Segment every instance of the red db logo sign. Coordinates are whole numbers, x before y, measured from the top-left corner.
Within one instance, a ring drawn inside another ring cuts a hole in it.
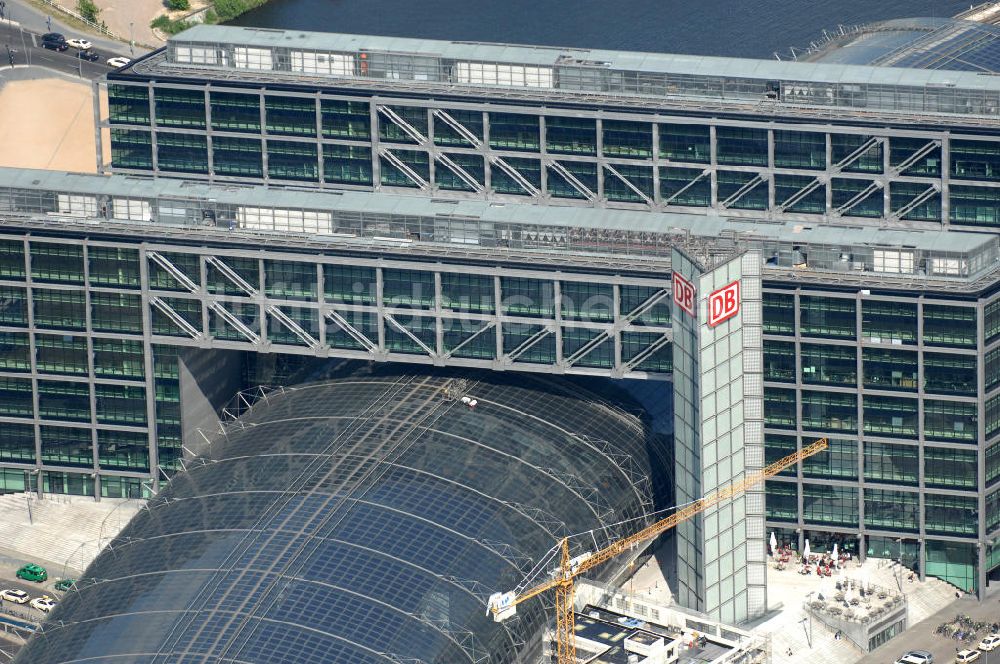
[[[696,293],[694,285],[675,271],[673,274],[673,299],[675,304],[692,316],[696,316],[695,307],[695,303]]]
[[[708,302],[709,311],[708,316],[708,327],[714,327],[734,316],[739,312],[740,304],[740,281],[735,281],[710,294]]]

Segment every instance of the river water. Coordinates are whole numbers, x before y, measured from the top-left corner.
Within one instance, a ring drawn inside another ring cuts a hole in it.
[[[275,0],[235,20],[235,25],[455,40],[503,42],[609,49],[770,58],[777,52],[788,54],[788,46],[803,47],[822,36],[822,30],[837,30],[837,26],[914,16],[951,16],[969,7],[967,0],[590,0]]]

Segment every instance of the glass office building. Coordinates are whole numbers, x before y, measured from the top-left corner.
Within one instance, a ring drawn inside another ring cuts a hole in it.
[[[110,143],[110,170],[210,180],[403,192],[440,197],[566,205],[702,212],[711,209],[735,217],[840,221],[880,219],[982,227],[1000,226],[1000,145],[993,131],[1000,115],[1000,82],[975,72],[749,60],[434,41],[198,26],[172,39],[166,48],[106,78],[108,113],[102,120],[102,140]]]
[[[831,450],[767,484],[767,529],[810,536],[814,547],[831,538],[846,538],[877,555],[904,553],[924,571],[976,589],[998,559],[988,537],[997,530],[1000,412],[995,368],[1000,359],[1000,239],[997,235],[926,228],[907,230],[904,248],[897,229],[873,226],[846,228],[785,222],[751,224],[709,214],[498,205],[485,201],[454,201],[381,193],[277,190],[273,188],[0,169],[3,368],[3,475],[6,489],[118,496],[160,486],[190,448],[203,441],[195,427],[210,426],[196,406],[221,393],[227,400],[241,383],[225,367],[240,354],[346,358],[509,371],[573,374],[661,382],[668,403],[673,366],[670,252],[678,245],[693,255],[730,255],[737,246],[764,256],[762,313],[765,454],[771,461],[822,435],[832,438]]]
[[[199,368],[229,350],[655,380],[672,378],[670,254],[675,245],[695,255],[753,248],[764,258],[762,309],[765,447],[770,460],[826,435],[831,450],[767,483],[766,527],[781,536],[894,557],[978,593],[1000,561],[1000,335],[996,229],[1000,223],[1000,80],[973,72],[852,64],[764,61],[415,40],[200,26],[96,85],[107,106],[96,129],[112,177],[0,171],[2,327],[8,359],[2,375],[9,446],[0,462],[7,487],[113,495],[158,485],[178,462],[188,427],[183,385],[199,385]]]
[[[405,367],[356,363],[359,369],[273,391],[249,404],[209,449],[142,511],[96,560],[18,657],[17,662],[48,664],[88,658],[148,664],[164,661],[378,664],[385,661],[448,664],[501,664],[536,661],[542,649],[540,629],[550,617],[550,602],[534,601],[519,608],[517,620],[495,623],[483,607],[493,588],[514,588],[551,549],[556,538],[584,532],[573,544],[605,543],[622,534],[621,519],[646,524],[653,500],[649,476],[666,461],[654,456],[662,447],[628,400],[604,401],[579,380],[539,375],[531,377],[480,371],[427,372]],[[627,555],[599,570],[606,581],[629,566]],[[460,398],[476,398],[476,408],[469,408]]]

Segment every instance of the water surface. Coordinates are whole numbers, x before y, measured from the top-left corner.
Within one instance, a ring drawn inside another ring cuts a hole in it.
[[[838,26],[913,16],[951,16],[969,7],[969,0],[633,0],[623,1],[603,0],[271,0],[268,4],[237,19],[235,25],[455,40],[504,42],[592,48],[771,58],[777,50],[787,55],[789,46],[803,47],[822,36],[822,30],[836,30]]]

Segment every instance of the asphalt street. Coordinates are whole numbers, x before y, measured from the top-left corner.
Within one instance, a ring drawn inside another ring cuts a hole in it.
[[[97,48],[92,50],[100,56],[96,62],[90,62],[77,58],[78,51],[72,47],[63,52],[42,48],[40,35],[5,23],[0,23],[0,73],[10,67],[9,48],[14,60],[15,65],[32,65],[41,66],[72,75],[88,79],[96,79],[112,69],[106,64],[107,59],[119,54]],[[67,38],[72,38],[74,35],[64,33]]]
[[[130,56],[130,49],[128,43],[123,43],[101,36],[82,32],[65,24],[58,15],[50,16],[25,0],[0,0],[3,5],[3,18],[17,22],[27,31],[33,32],[39,35],[49,32],[57,32],[63,34],[68,39],[74,37],[83,37],[89,39],[95,46],[103,51],[113,51],[118,55]],[[136,56],[147,51],[137,46],[133,49]],[[67,5],[74,5],[76,2],[66,2]]]

